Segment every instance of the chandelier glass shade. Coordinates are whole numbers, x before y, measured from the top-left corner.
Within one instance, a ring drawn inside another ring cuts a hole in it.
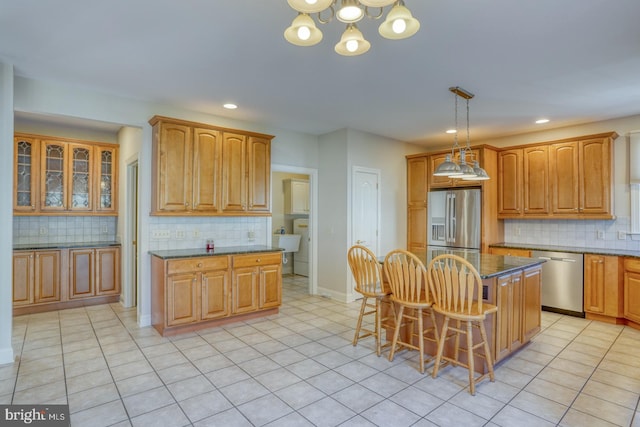
[[[478,159],[467,158],[467,156],[473,157],[470,144],[469,119],[469,100],[475,96],[462,88],[455,86],[448,89],[455,95],[455,122],[454,143],[452,147],[451,154],[447,154],[444,162],[437,167],[433,174],[435,176],[445,176],[451,178],[467,180],[488,180],[490,178],[484,169],[480,166]],[[467,128],[467,135],[466,146],[461,147],[458,142],[458,97],[463,97],[466,101],[466,106],[467,116],[466,120]],[[454,159],[457,151],[459,159]]]
[[[335,51],[341,55],[352,56],[363,54],[369,50],[370,44],[364,37],[355,24],[364,18],[378,19],[383,17],[386,7],[393,5],[387,14],[386,18],[379,27],[379,33],[382,37],[393,40],[397,40],[410,37],[418,31],[420,27],[419,21],[413,17],[403,0],[288,0],[288,5],[299,13],[284,33],[285,39],[296,46],[312,46],[320,42],[323,38],[322,33],[311,16],[313,14],[317,14],[316,19],[319,24],[327,24],[335,18],[339,21],[348,24],[340,40],[335,46]]]

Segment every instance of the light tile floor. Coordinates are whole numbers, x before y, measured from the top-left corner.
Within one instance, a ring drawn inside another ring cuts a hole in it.
[[[14,319],[14,345],[18,362],[0,367],[0,404],[69,403],[72,426],[338,426],[610,426],[640,426],[640,331],[546,312],[542,315],[543,329],[528,346],[496,367],[496,382],[482,381],[474,398],[466,389],[466,370],[447,366],[436,380],[417,371],[416,352],[399,353],[393,362],[375,356],[371,337],[352,347],[351,340],[360,302],[345,304],[306,294],[306,278],[290,276],[284,279],[283,305],[278,315],[163,339],[152,327],[141,328],[136,325],[135,310],[122,308],[118,303],[18,317]]]

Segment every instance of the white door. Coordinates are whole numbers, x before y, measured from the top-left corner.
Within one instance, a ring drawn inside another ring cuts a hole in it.
[[[379,249],[378,240],[379,217],[380,203],[379,191],[380,171],[375,169],[370,169],[358,167],[354,167],[353,172],[352,215],[352,244],[359,244],[365,246],[377,254]]]

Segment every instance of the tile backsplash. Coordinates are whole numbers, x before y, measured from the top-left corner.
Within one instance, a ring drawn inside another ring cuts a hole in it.
[[[117,217],[78,216],[13,216],[13,244],[34,244],[111,241],[116,240]]]
[[[640,241],[637,236],[626,235],[630,230],[630,217],[618,217],[614,220],[504,220],[505,243],[514,243],[551,245],[628,250],[640,250]]]
[[[271,244],[270,234],[267,229],[268,217],[195,217],[191,218],[179,217],[149,217],[149,250],[156,250],[204,248],[208,239],[213,239],[216,246],[220,247]],[[265,241],[269,235],[269,242]]]

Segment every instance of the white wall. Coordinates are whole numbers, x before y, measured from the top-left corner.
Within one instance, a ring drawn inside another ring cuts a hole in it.
[[[13,65],[0,63],[0,110],[0,223],[4,224],[0,229],[0,271],[2,275],[0,282],[0,364],[12,363],[14,359],[12,344],[12,234],[13,228],[8,225],[12,223],[13,210],[13,149],[14,117],[13,108],[14,80]]]
[[[381,170],[381,207],[380,254],[384,254],[393,248],[406,248],[406,155],[424,151],[424,148],[361,131],[349,129],[343,129],[320,137],[319,145],[320,155],[319,259],[318,292],[343,301],[350,301],[356,296],[351,293],[351,275],[346,260],[346,254],[351,242],[351,178],[354,166]]]

